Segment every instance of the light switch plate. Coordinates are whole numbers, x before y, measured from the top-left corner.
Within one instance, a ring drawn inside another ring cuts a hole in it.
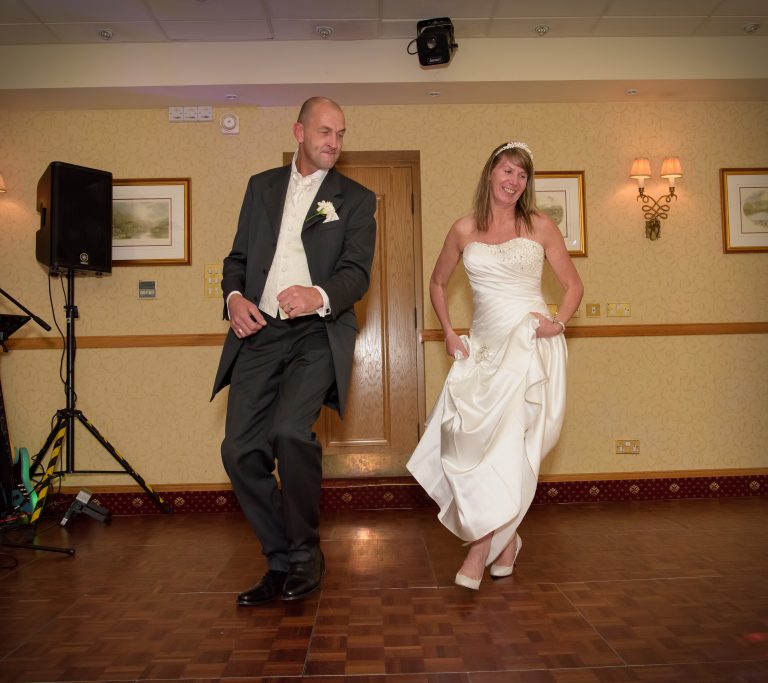
[[[220,298],[223,296],[222,291],[221,284],[223,265],[221,264],[206,264],[204,274],[204,296],[207,298]]]
[[[155,299],[157,296],[157,284],[156,280],[138,280],[138,299]]]

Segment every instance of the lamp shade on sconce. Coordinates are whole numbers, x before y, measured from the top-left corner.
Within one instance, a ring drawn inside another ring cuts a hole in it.
[[[676,179],[682,177],[683,175],[680,161],[678,157],[666,157],[663,161],[660,175],[668,180],[670,187],[674,187]]]
[[[629,177],[638,180],[639,187],[643,187],[645,180],[651,178],[650,162],[648,158],[635,158],[632,165]]]
[[[675,189],[675,180],[683,175],[679,157],[666,157],[663,161],[660,175],[669,181],[669,189],[667,194],[655,199],[645,193],[644,181],[651,177],[650,163],[648,158],[635,158],[630,171],[630,177],[638,181],[638,198],[642,203],[642,209],[645,219],[646,237],[652,241],[660,238],[661,221],[667,219],[670,207],[670,202],[677,197]]]
[[[6,187],[3,175],[0,172],[0,193],[5,193],[6,191]]]

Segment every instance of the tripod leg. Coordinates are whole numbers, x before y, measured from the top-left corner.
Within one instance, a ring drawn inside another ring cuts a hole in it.
[[[30,476],[34,476],[41,462],[54,440],[56,435],[65,419],[61,411],[57,411],[56,420],[53,427],[47,437],[45,442],[39,451],[32,459],[29,471]]]
[[[42,479],[39,485],[40,489],[35,507],[30,516],[30,524],[35,524],[39,518],[41,514],[51,487],[51,481],[55,473],[56,464],[61,453],[63,444],[67,431],[66,422],[59,421],[53,440],[53,449],[49,461]]]
[[[22,542],[8,541],[3,537],[0,541],[0,546],[19,548],[52,552],[56,552],[69,555],[74,556],[75,552],[75,548],[69,548],[50,546],[40,545],[29,542]]]
[[[103,437],[92,423],[83,415],[81,411],[76,411],[75,415],[78,419],[97,440],[113,457],[134,479],[142,488],[162,511],[166,513],[172,513],[172,508],[163,499],[131,466],[114,447],[112,444]]]

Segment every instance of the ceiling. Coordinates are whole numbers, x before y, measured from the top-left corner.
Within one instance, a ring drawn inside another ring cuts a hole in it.
[[[6,66],[0,73],[0,107],[30,109],[147,108],[193,104],[234,104],[264,106],[295,105],[318,91],[347,104],[431,104],[499,102],[622,102],[632,90],[636,101],[768,101],[768,0],[0,0],[0,57]],[[450,17],[459,49],[449,68],[420,68],[412,45],[418,20]]]
[[[768,0],[0,0],[0,45],[75,44],[110,42],[129,43],[324,40],[412,39],[416,34],[416,21],[448,16],[454,24],[457,43],[463,38],[536,36],[544,30],[547,37],[745,36],[745,27],[756,35],[768,35]]]

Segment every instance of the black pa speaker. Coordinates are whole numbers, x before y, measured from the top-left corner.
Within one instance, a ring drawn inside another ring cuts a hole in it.
[[[454,39],[454,28],[450,18],[437,18],[417,22],[417,35],[416,42],[420,65],[425,67],[442,65],[449,63],[454,52],[458,47]]]
[[[105,171],[54,161],[48,167],[39,180],[37,190],[37,207],[40,214],[40,228],[36,234],[36,259],[53,272],[72,271],[87,273],[110,273],[112,260],[112,174]]]

